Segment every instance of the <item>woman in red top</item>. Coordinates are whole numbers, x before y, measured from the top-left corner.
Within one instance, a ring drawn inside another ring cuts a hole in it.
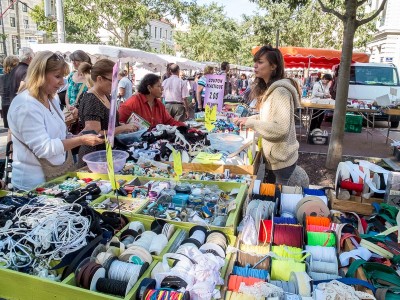
[[[162,93],[162,87],[160,77],[154,74],[146,74],[140,83],[138,89],[138,93],[129,98],[129,99],[120,105],[119,112],[119,121],[125,124],[133,112],[135,113],[150,123],[150,129],[154,128],[157,124],[162,124],[174,126],[187,126],[183,123],[175,120],[166,110],[165,106],[160,100]]]

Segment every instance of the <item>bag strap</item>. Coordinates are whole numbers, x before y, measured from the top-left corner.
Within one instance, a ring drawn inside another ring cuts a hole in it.
[[[84,89],[86,86],[85,82],[84,84],[83,82],[80,88],[76,97],[76,100],[74,106],[77,106],[79,104],[79,100],[81,95],[82,94]]]

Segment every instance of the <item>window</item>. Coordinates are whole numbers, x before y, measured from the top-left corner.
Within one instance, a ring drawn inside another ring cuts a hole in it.
[[[15,1],[11,0],[9,2],[10,6],[11,4],[10,9],[12,9],[14,10],[14,2]]]
[[[2,25],[2,20],[4,19],[0,18],[0,25]],[[0,1],[1,1],[2,0],[0,0]]]
[[[12,38],[12,50],[14,55],[18,55],[18,40],[17,36],[13,35]]]
[[[154,38],[157,38],[157,27],[155,26],[154,34]]]
[[[162,39],[162,28],[160,28],[160,39]]]
[[[29,23],[28,19],[24,19],[23,21],[24,27],[25,29],[29,29]]]
[[[171,30],[170,32],[170,40],[172,40],[172,34],[173,34]]]
[[[168,33],[167,35],[168,31],[166,30],[165,29],[165,34],[164,38],[167,39],[168,37]]]
[[[149,25],[149,30],[148,31],[150,35],[151,38],[152,33],[151,29],[151,25]]]
[[[22,10],[23,12],[27,12],[27,7],[26,3],[22,3]]]
[[[400,86],[398,75],[396,68],[392,67],[357,66],[352,66],[350,72],[350,83],[357,85],[374,85],[395,86]]]
[[[15,17],[10,17],[10,26],[12,27],[16,27],[16,21]]]

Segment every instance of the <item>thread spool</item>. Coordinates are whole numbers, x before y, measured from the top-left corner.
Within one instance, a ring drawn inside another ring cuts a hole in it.
[[[260,220],[259,232],[258,237],[259,242],[264,243],[269,243],[271,242],[272,234],[272,220]]]
[[[157,235],[155,232],[151,231],[145,231],[129,246],[129,248],[132,246],[139,246],[149,251],[151,245],[153,241],[157,236]]]
[[[309,231],[318,232],[322,232],[330,230],[331,224],[331,223],[330,219],[326,217],[322,217],[306,216],[306,230]]]
[[[244,277],[251,277],[258,278],[264,281],[267,281],[269,277],[269,274],[267,270],[255,269],[251,268],[248,266],[246,267],[234,266],[232,272],[233,275],[236,275]]]
[[[184,279],[178,276],[167,276],[161,281],[160,286],[162,288],[168,288],[176,290],[178,290],[182,288],[186,289],[186,288],[188,284]]]
[[[336,252],[336,248],[335,247],[331,247],[315,246],[306,245],[306,251],[310,253],[311,255],[306,259],[309,261],[319,261],[331,263],[337,262]]]
[[[307,244],[311,246],[315,246],[334,247],[336,244],[336,239],[334,233],[318,232],[307,232]]]
[[[262,182],[260,186],[259,193],[260,195],[273,197],[275,196],[275,192],[276,188],[275,184],[263,183]]]
[[[167,223],[165,224],[164,225],[162,230],[162,234],[164,234],[167,238],[169,240],[171,238],[175,231],[175,226],[176,225]]]
[[[302,261],[303,259],[303,255],[302,250],[301,248],[286,246],[279,245],[281,246],[272,246],[272,252],[276,254],[280,258],[295,259],[293,260]]]
[[[284,213],[288,213],[292,215],[295,215],[296,213],[296,207],[299,202],[304,198],[302,194],[286,194],[282,193],[281,196],[281,214]]]
[[[340,182],[340,188],[343,189],[350,191],[353,191],[357,193],[361,193],[363,191],[364,185],[361,183],[356,183],[352,182],[349,180],[344,180]]]
[[[250,277],[246,277],[235,275],[230,275],[228,281],[228,290],[238,292],[240,287],[240,285],[242,282],[246,284],[247,286],[251,286],[258,282],[264,282],[264,280],[258,278]]]
[[[286,260],[274,259],[272,260],[271,269],[271,280],[278,280],[289,281],[291,272],[305,272],[306,268],[306,264],[304,263],[298,262],[294,260]]]
[[[189,292],[185,291],[184,293],[176,291],[167,290],[161,289],[148,289],[145,294],[145,298],[142,298],[142,300],[149,299],[175,299],[186,300],[190,300],[190,296]]]
[[[240,250],[244,252],[253,253],[261,255],[265,255],[269,253],[270,249],[270,248],[269,244],[265,245],[252,245],[240,244]]]
[[[217,230],[213,230],[213,231],[208,232],[206,242],[209,243],[213,243],[218,245],[225,251],[228,245],[228,239],[226,235],[221,231]]]
[[[123,297],[125,296],[128,285],[128,282],[124,282],[122,281],[104,278],[99,278],[96,284],[96,290],[98,291],[106,294],[115,295]]]
[[[296,218],[277,217],[274,217],[273,219],[273,223],[276,224],[298,224],[298,222]]]
[[[154,233],[158,234],[162,233],[163,227],[168,223],[164,220],[160,219],[155,219],[151,224],[151,231],[156,232]]]
[[[193,226],[189,232],[189,238],[185,239],[182,243],[182,244],[191,243],[197,246],[197,248],[199,248],[204,244],[206,237],[207,230],[205,227],[201,226]]]
[[[274,245],[285,245],[294,247],[301,248],[303,244],[303,227],[298,225],[293,225],[275,224],[274,226],[273,241]]]

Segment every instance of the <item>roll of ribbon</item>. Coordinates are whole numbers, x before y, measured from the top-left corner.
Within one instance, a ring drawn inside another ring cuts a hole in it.
[[[314,246],[334,247],[335,247],[336,243],[336,238],[334,233],[318,232],[307,232],[307,245]]]
[[[285,245],[294,247],[301,248],[303,244],[303,227],[299,225],[291,225],[275,224],[274,226],[273,237],[273,244],[276,245]]]
[[[282,193],[281,196],[281,213],[288,213],[292,215],[295,215],[296,213],[296,207],[299,202],[303,199],[303,195],[301,194],[286,194]]]
[[[328,207],[326,206],[322,200],[317,197],[313,196],[307,196],[309,197],[305,197],[297,204],[296,209],[296,215],[297,219],[302,225],[303,221],[304,216],[314,216],[327,217],[330,215],[330,211]]]
[[[271,242],[272,230],[272,220],[260,220],[259,233],[259,238],[258,236],[259,242],[266,244],[264,243],[269,243]]]

